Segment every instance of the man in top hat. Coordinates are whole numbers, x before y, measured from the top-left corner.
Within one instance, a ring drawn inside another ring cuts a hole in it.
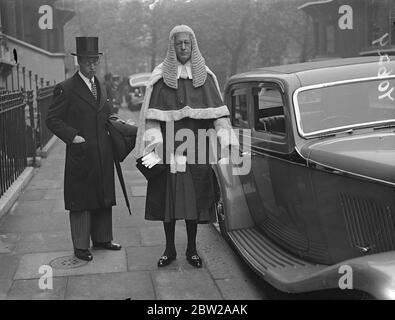
[[[99,64],[102,53],[98,53],[98,37],[76,37],[76,53],[71,54],[78,57],[79,71],[72,77],[56,85],[53,100],[50,106],[46,120],[47,127],[66,144],[66,157],[64,179],[64,193],[65,209],[70,211],[70,227],[75,256],[88,262],[93,259],[90,249],[90,238],[94,248],[113,250],[120,250],[121,246],[112,242],[112,206],[116,204],[115,199],[114,170],[113,155],[111,143],[107,130],[106,123],[110,114],[111,106],[106,94],[105,86],[100,83],[95,75]]]

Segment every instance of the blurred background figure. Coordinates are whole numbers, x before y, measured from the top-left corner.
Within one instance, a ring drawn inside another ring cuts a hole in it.
[[[104,84],[107,92],[107,96],[112,106],[113,101],[113,97],[112,80],[112,74],[110,73],[106,73],[104,77]],[[114,113],[114,108],[112,107],[111,113]]]
[[[122,93],[120,83],[121,83],[121,79],[120,75],[113,75],[112,78],[112,99],[113,109],[114,113],[118,113],[122,103]]]

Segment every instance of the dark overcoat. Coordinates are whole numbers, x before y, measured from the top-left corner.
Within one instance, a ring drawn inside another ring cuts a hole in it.
[[[89,88],[77,72],[74,76],[57,85],[54,90],[54,98],[49,108],[46,120],[47,127],[58,137],[66,143],[66,156],[64,176],[64,193],[65,209],[72,211],[91,210],[115,205],[114,165],[112,147],[106,124],[110,114],[111,106],[110,102],[107,98],[105,87],[95,78],[99,98],[97,102]],[[72,141],[77,134],[83,137],[86,142],[73,145]]]

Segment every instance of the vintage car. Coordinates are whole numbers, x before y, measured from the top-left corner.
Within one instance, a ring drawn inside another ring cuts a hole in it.
[[[231,112],[232,124],[240,139],[242,160],[239,164],[214,166],[219,191],[218,224],[222,234],[253,269],[277,289],[290,293],[308,292],[329,289],[352,289],[377,299],[395,299],[395,74],[395,62],[375,56],[311,62],[258,69],[231,77],[225,86],[224,99]],[[242,172],[237,171],[245,161],[250,161],[250,170]]]
[[[140,110],[143,101],[147,83],[151,74],[152,73],[137,73],[129,76],[128,81],[128,86],[126,92],[126,101],[129,109],[132,111]]]

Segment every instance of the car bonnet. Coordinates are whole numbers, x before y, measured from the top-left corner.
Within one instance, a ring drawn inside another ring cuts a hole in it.
[[[395,131],[389,131],[389,132],[371,133],[357,135],[353,136],[345,134],[343,136],[312,140],[301,147],[300,154],[306,159],[308,163],[325,167],[338,171],[357,175],[366,178],[388,183],[395,186]]]

